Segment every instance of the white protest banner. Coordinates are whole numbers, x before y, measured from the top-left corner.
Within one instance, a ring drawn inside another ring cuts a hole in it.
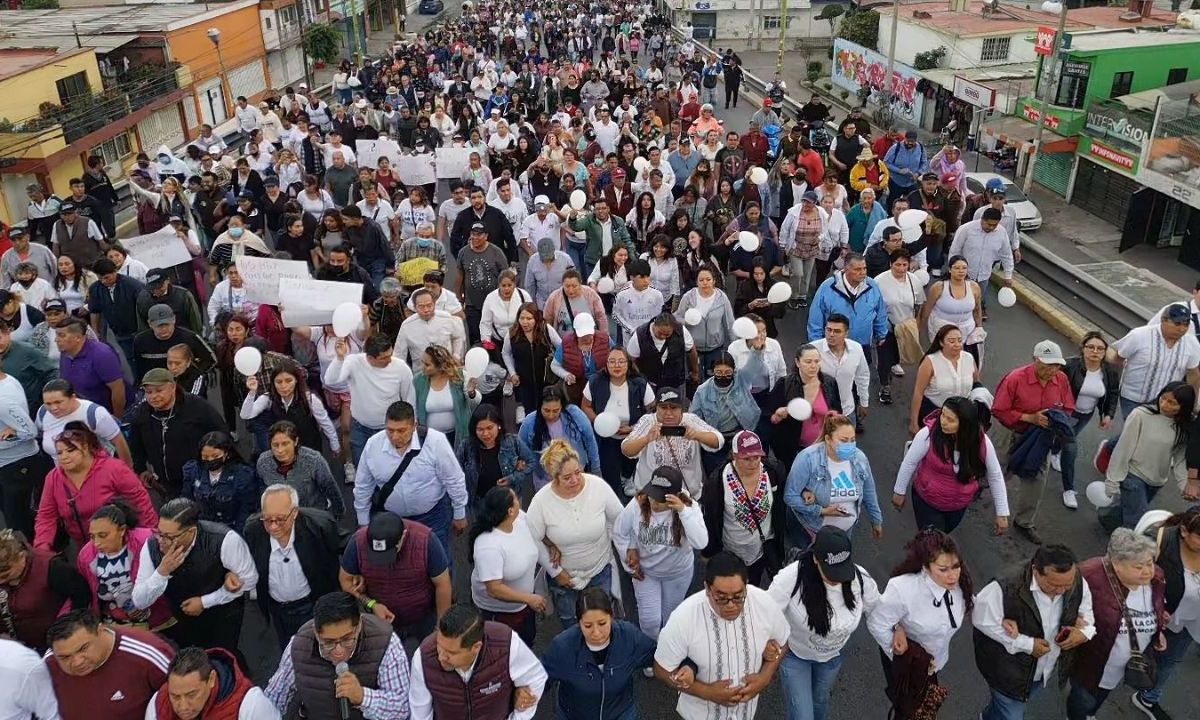
[[[334,310],[340,305],[345,303],[362,304],[363,287],[361,283],[345,283],[307,279],[279,278],[279,304],[284,325],[288,327],[318,326],[332,323]]]
[[[153,233],[125,239],[120,242],[128,250],[130,256],[142,262],[149,268],[168,268],[191,261],[192,256],[174,229],[169,225]]]
[[[469,166],[469,155],[473,152],[471,148],[450,148],[445,147],[436,149],[436,169],[437,177],[441,179],[448,179],[461,178],[463,171]]]
[[[382,138],[374,140],[356,140],[355,145],[355,151],[357,158],[358,167],[378,168],[378,161],[380,157],[387,157],[394,166],[402,152],[398,143],[392,140]]]
[[[402,182],[407,186],[431,184],[436,183],[437,176],[434,170],[434,156],[431,152],[417,155],[406,154],[399,157],[395,163],[396,173]]]
[[[275,305],[279,304],[279,286],[281,278],[288,278],[304,280],[310,277],[307,263],[300,261],[265,258],[243,255],[236,258],[236,264],[242,279],[247,301]]]

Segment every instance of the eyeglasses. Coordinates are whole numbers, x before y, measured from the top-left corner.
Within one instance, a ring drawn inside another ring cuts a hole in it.
[[[155,537],[161,540],[165,540],[174,543],[191,531],[191,527],[178,533],[170,534],[159,531],[154,532]]]
[[[339,647],[352,654],[356,647],[358,640],[358,634],[356,631],[354,634],[333,640],[327,640],[318,638],[318,646],[321,651],[326,654],[331,653]]]
[[[1103,345],[1098,345],[1090,344],[1088,345],[1084,345],[1083,349],[1091,351],[1102,352],[1106,351],[1107,347]]]
[[[261,521],[264,526],[272,526],[283,525],[292,519],[296,515],[296,510],[294,509],[285,515],[272,517],[264,516],[261,517]]]
[[[742,592],[731,596],[717,593],[710,593],[710,597],[716,606],[739,606],[744,605],[746,598],[746,593]]]

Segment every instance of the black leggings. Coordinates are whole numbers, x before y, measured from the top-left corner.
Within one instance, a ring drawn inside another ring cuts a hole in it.
[[[932,527],[945,533],[950,533],[960,524],[966,512],[966,507],[956,511],[944,511],[934,508],[921,496],[914,486],[912,492],[912,506],[918,529],[924,529],[928,527]]]

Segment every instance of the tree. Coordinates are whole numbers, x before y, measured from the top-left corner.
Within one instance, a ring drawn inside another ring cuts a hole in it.
[[[831,28],[831,36],[836,34],[835,24],[835,20],[845,14],[846,10],[841,4],[830,4],[824,6],[821,12],[816,18],[820,20],[827,20]]]
[[[29,10],[50,9],[59,9],[60,6],[58,0],[22,0],[20,8]]]
[[[877,50],[879,15],[873,10],[860,10],[845,14],[839,26],[837,36],[871,50]]]
[[[304,49],[310,59],[316,62],[333,63],[338,59],[341,47],[341,34],[332,24],[313,23],[306,28],[303,40]]]

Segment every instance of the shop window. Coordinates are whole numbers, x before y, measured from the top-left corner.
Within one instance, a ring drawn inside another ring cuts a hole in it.
[[[79,72],[57,81],[56,84],[60,105],[67,105],[75,99],[90,93],[90,89],[85,72]]]
[[[986,62],[1003,61],[1009,59],[1010,45],[1010,37],[1000,37],[984,38],[982,42],[980,58],[981,62]]]
[[[104,158],[105,165],[114,167],[133,154],[130,139],[127,132],[122,132],[93,148],[89,155],[98,155]]]
[[[1088,77],[1082,76],[1063,75],[1059,81],[1053,104],[1060,107],[1078,109],[1083,107],[1087,92]]]
[[[781,16],[771,16],[763,16],[762,23],[762,30],[778,30],[781,26]],[[790,27],[790,17],[787,20]]]
[[[1181,67],[1179,68],[1174,68],[1169,70],[1167,76],[1166,85],[1172,85],[1181,83],[1187,81],[1188,67]]]
[[[1134,75],[1133,71],[1118,72],[1114,75],[1110,94],[1110,98],[1116,98],[1130,94]]]

